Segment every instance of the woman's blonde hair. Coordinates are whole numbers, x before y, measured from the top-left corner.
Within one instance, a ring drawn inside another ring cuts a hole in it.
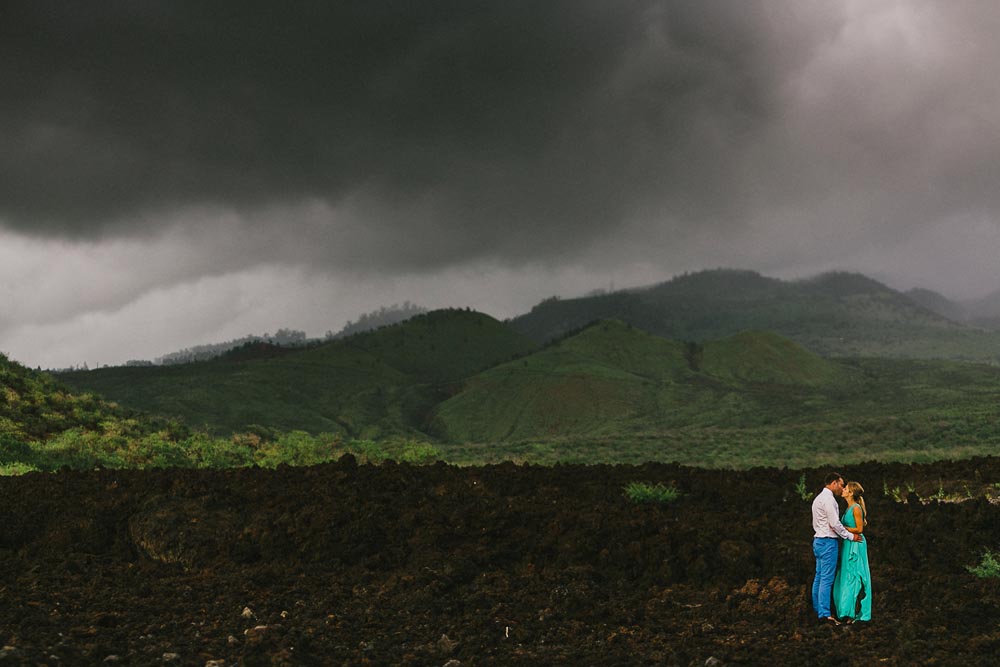
[[[867,510],[863,495],[864,495],[864,489],[860,483],[852,480],[846,483],[845,490],[849,490],[852,497],[862,508],[864,522],[867,526]]]

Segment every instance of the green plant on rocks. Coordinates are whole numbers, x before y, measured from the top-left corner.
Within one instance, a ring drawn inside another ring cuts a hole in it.
[[[965,566],[968,571],[980,578],[1000,578],[1000,554],[987,549],[984,553],[980,564],[976,566]]]
[[[806,477],[804,472],[800,477],[795,487],[796,494],[803,500],[806,501],[811,500],[812,496],[806,485]]]
[[[661,483],[653,484],[642,482],[632,482],[624,487],[625,495],[634,502],[639,503],[644,503],[665,504],[676,500],[681,494],[680,490],[673,486],[667,486]]]

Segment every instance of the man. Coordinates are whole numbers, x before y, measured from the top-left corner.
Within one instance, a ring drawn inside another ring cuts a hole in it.
[[[842,495],[845,485],[844,479],[839,473],[831,472],[824,479],[825,486],[812,502],[812,517],[814,532],[813,549],[816,560],[816,572],[812,590],[812,603],[820,620],[829,623],[840,624],[831,614],[831,598],[838,560],[839,544],[838,537],[847,540],[862,541],[862,536],[852,534],[844,527],[839,518],[839,508],[836,498]]]

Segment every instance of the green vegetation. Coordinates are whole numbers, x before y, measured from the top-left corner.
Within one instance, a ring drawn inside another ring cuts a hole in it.
[[[814,467],[877,461],[925,462],[996,454],[1000,445],[1000,367],[934,359],[825,358],[770,332],[743,331],[723,339],[700,342],[667,340],[618,321],[599,321],[538,349],[493,318],[463,310],[429,312],[400,324],[314,347],[292,350],[243,349],[211,361],[163,367],[112,368],[59,375],[76,393],[45,374],[33,373],[6,362],[0,390],[0,465],[47,470],[62,465],[148,466],[161,465],[202,466],[308,464],[350,452],[369,461],[385,456],[418,463],[440,458],[458,465],[508,461],[543,464],[676,462],[688,465],[730,468],[762,466]]]
[[[60,379],[79,391],[96,393],[145,412],[172,416],[220,435],[240,432],[257,423],[280,430],[302,430],[315,434],[326,432],[357,439],[427,438],[422,432],[426,416],[451,383],[533,349],[533,345],[491,317],[467,311],[447,310],[420,315],[403,323],[305,349],[282,349],[280,355],[264,348],[256,359],[247,348],[210,361],[162,367],[122,367],[62,373]]]
[[[625,494],[631,501],[638,503],[666,504],[675,500],[682,494],[675,486],[667,486],[661,483],[653,484],[642,482],[631,482],[624,488]]]
[[[300,430],[282,431],[261,427],[223,437],[188,428],[179,421],[157,418],[127,409],[89,394],[74,394],[47,374],[33,372],[0,355],[0,475],[22,474],[34,471],[53,471],[64,467],[83,469],[99,466],[111,468],[141,468],[174,466],[211,467],[310,465],[335,460],[350,453],[363,462],[379,462],[389,459],[414,463],[430,463],[440,458],[440,453],[429,441],[400,438],[386,439],[379,442],[346,438],[339,434],[322,433],[314,435]]]
[[[380,463],[390,459],[415,464],[428,464],[440,459],[439,451],[429,443],[406,441],[390,441],[377,443],[365,440],[342,440],[339,436],[327,434],[316,436],[300,431],[281,433],[264,439],[258,433],[245,433],[226,438],[213,437],[203,433],[193,433],[182,439],[173,439],[168,433],[106,432],[70,429],[46,441],[36,441],[14,450],[7,448],[0,451],[0,475],[22,474],[33,471],[52,471],[66,467],[71,469],[184,467],[205,468],[224,468],[254,466],[274,468],[280,465],[305,466],[335,461],[349,453],[362,463]]]
[[[663,339],[613,321],[596,323],[577,334],[532,355],[493,368],[470,379],[461,392],[440,404],[434,412],[434,428],[449,441],[492,442],[534,440],[637,440],[681,430],[711,428],[715,434],[720,426],[751,427],[767,425],[784,413],[800,418],[804,399],[829,400],[831,393],[844,393],[855,374],[850,368],[824,360],[767,333],[743,333],[732,339],[698,346]],[[822,395],[812,390],[816,385],[826,387]]]
[[[802,500],[807,501],[811,500],[812,494],[806,486],[806,477],[804,473],[800,477],[795,488],[796,493]]]
[[[998,502],[998,487],[994,484],[985,484],[980,480],[973,481],[976,491],[969,487],[969,482],[962,480],[948,482],[947,487],[944,480],[939,479],[936,487],[925,486],[919,490],[914,482],[908,481],[903,484],[904,489],[899,485],[890,488],[887,481],[883,479],[883,495],[899,503],[917,501],[924,504],[934,502],[952,503],[961,502],[972,499],[980,495],[990,502]]]
[[[470,462],[501,456],[543,464],[574,458],[596,463],[638,463],[655,460],[705,466],[743,468],[761,465],[808,467],[866,461],[926,461],[996,454],[1000,437],[994,426],[1000,415],[1000,368],[962,362],[872,359],[823,359],[771,334],[745,332],[726,340],[696,346],[662,339],[617,322],[601,322],[527,357],[492,368],[468,380],[461,391],[440,404],[433,414],[437,434],[443,436],[442,450],[450,461]]]
[[[1000,577],[1000,554],[987,549],[984,553],[980,564],[976,566],[966,566],[967,570],[979,578],[996,578]]]

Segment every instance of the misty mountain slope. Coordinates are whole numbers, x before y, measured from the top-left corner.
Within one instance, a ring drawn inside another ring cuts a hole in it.
[[[723,341],[697,346],[660,338],[618,322],[601,321],[568,338],[527,357],[495,367],[468,380],[462,391],[440,404],[434,412],[434,427],[445,437],[454,441],[492,442],[502,440],[523,441],[535,438],[615,438],[698,424],[753,425],[763,418],[782,419],[806,409],[805,400],[827,399],[831,393],[844,392],[857,377],[854,372],[769,333],[747,332]]]
[[[939,293],[925,288],[915,288],[905,292],[905,296],[918,305],[924,308],[956,322],[963,322],[968,319],[969,311],[964,305],[951,300]]]
[[[1000,362],[1000,335],[956,323],[874,280],[858,274],[833,273],[795,282],[764,277],[755,272],[722,269],[685,275],[652,287],[576,299],[548,299],[510,323],[515,329],[537,342],[550,340],[598,319],[617,319],[660,336],[678,340],[701,341],[718,339],[746,330],[770,331],[792,340],[821,356],[877,356],[911,358],[947,358]]]
[[[254,424],[287,430],[340,433],[353,436],[376,437],[417,433],[424,415],[438,398],[438,384],[463,378],[533,348],[532,344],[492,317],[456,309],[425,314],[399,324],[302,350],[284,350],[277,356],[263,349],[258,357],[240,350],[210,361],[159,367],[122,367],[64,373],[60,376],[70,385],[106,396],[129,406],[154,413],[183,417],[186,422],[225,432],[238,431]]]
[[[967,317],[970,324],[989,329],[1000,330],[1000,291],[995,291],[982,298],[970,301],[963,304],[967,312]]]
[[[981,298],[956,302],[934,291],[919,288],[907,291],[906,295],[917,304],[950,319],[967,324],[974,327],[992,330],[1000,330],[1000,291],[995,291]]]

